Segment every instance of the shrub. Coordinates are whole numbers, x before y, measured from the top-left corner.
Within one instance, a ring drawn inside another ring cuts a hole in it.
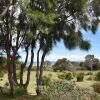
[[[7,81],[5,84],[6,87],[10,85],[9,84]]]
[[[83,81],[84,77],[84,73],[78,73],[76,78],[77,78],[78,83],[79,82]]]
[[[20,77],[20,73],[19,70],[16,74],[17,79],[21,78]]]
[[[2,77],[0,80],[1,81],[3,81]]]
[[[1,79],[4,75],[4,72],[1,71],[0,74]]]
[[[58,74],[58,78],[61,79],[65,79],[65,74],[64,73],[62,74]]]
[[[34,71],[36,71],[37,67],[35,66],[33,66],[31,70]]]
[[[93,76],[92,78],[91,76],[86,79],[87,80],[93,80]]]
[[[76,83],[68,83],[65,81],[56,81],[51,84],[49,85],[51,86],[45,87],[47,88],[41,87],[41,92],[42,90],[41,95],[41,99],[39,100],[91,100],[92,99],[90,94],[88,90],[86,89],[79,88],[79,87],[74,84]]]
[[[76,72],[71,73],[73,74],[73,78],[74,77],[76,76]]]
[[[100,93],[100,83],[95,83],[93,86],[95,92]]]
[[[96,81],[100,81],[100,71],[98,71],[95,76]]]
[[[51,84],[51,76],[53,76],[49,74],[48,76],[43,76],[42,81],[42,85],[45,86],[43,85],[47,86]]]
[[[84,75],[93,75],[93,73],[92,72],[88,72]]]
[[[66,79],[69,80],[73,79],[72,73],[66,73],[65,76]]]
[[[58,74],[58,78],[60,79],[64,79],[69,80],[73,79],[73,77],[71,73],[61,73],[63,74]]]
[[[23,95],[27,93],[27,90],[23,87],[19,85],[18,84],[15,88],[14,92],[14,96],[19,96]]]

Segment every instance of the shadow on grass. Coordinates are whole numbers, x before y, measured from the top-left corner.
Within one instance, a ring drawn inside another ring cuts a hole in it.
[[[38,97],[33,95],[25,94],[27,95],[20,96],[12,97],[8,95],[0,95],[0,100],[37,100]]]

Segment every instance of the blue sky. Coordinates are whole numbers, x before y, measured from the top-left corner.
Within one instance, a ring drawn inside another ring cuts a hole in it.
[[[46,56],[45,60],[56,61],[57,59],[64,58],[62,57],[69,59],[67,60],[76,61],[84,61],[84,57],[88,54],[94,54],[96,58],[99,58],[100,60],[100,49],[99,51],[100,47],[100,24],[98,28],[98,29],[95,35],[91,33],[93,32],[90,31],[86,32],[82,30],[84,38],[84,39],[88,39],[90,41],[91,45],[92,45],[90,50],[88,52],[86,51],[79,50],[78,48],[74,50],[72,50],[70,51],[65,48],[62,41],[58,43],[57,44],[50,53],[50,54]],[[23,52],[22,54],[22,59],[26,58],[25,57],[25,55]],[[35,59],[34,59],[36,62],[36,51],[35,54]],[[29,54],[29,58],[30,60],[30,56]],[[40,56],[41,58],[41,53]]]

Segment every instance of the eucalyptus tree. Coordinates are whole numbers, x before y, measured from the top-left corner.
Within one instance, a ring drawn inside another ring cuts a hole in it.
[[[0,6],[4,8],[3,9],[1,12],[0,21],[0,36],[2,37],[2,41],[0,41],[1,42],[2,42],[1,48],[2,46],[1,50],[4,51],[7,57],[7,62],[8,76],[9,84],[10,82],[11,93],[13,93],[14,87],[17,83],[18,84],[16,76],[16,56],[18,55],[18,51],[21,47],[23,44],[23,40],[24,42],[25,35],[28,29],[27,23],[25,19],[26,19],[24,12],[20,9],[20,5],[18,4],[17,0],[4,0],[3,3],[3,5],[0,5]]]
[[[41,82],[42,76],[42,71],[45,55],[51,50],[52,50],[53,45],[52,44],[62,39],[66,48],[70,50],[74,49],[77,47],[83,50],[89,50],[90,48],[90,44],[88,40],[84,40],[84,38],[82,34],[81,29],[83,29],[86,31],[91,30],[94,32],[96,31],[94,30],[98,25],[98,23],[94,23],[99,19],[96,16],[96,14],[93,8],[91,8],[92,4],[93,1],[85,0],[54,0],[56,1],[50,0],[31,0],[29,16],[33,24],[33,29],[38,30],[39,36],[38,40],[40,41],[39,44],[39,48],[37,52],[37,75],[36,73],[37,81],[37,88]],[[39,65],[39,53],[42,49],[43,50],[43,54],[42,54],[40,66]],[[52,34],[53,40],[50,36],[51,33]],[[39,66],[40,68],[40,76],[39,73]],[[49,38],[49,42],[47,42],[48,40],[48,36]],[[94,16],[94,17],[91,16],[95,15]],[[50,48],[49,46],[50,43]]]
[[[28,8],[29,8],[28,12],[26,8],[27,15],[29,19],[31,22],[31,26],[30,28],[32,33],[34,34],[33,37],[37,37],[36,42],[39,43],[39,47],[37,51],[37,66],[36,79],[37,87],[37,91],[38,93],[39,83],[39,82],[42,70],[41,66],[43,66],[44,58],[47,52],[47,50],[48,48],[45,48],[44,49],[43,45],[46,45],[46,47],[48,46],[47,45],[45,42],[47,41],[46,38],[47,37],[49,33],[48,31],[53,24],[55,23],[54,19],[56,18],[56,13],[54,9],[55,9],[55,4],[54,0],[30,0],[30,1]],[[41,60],[41,64],[39,64],[39,55],[40,51],[42,51],[43,49],[43,54]],[[39,66],[40,68],[40,76],[39,73]]]

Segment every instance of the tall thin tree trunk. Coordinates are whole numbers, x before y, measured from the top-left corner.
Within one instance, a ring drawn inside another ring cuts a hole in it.
[[[43,70],[43,66],[46,53],[44,50],[41,60],[40,71],[39,80],[39,84],[40,86],[42,82]]]
[[[7,66],[8,74],[8,78],[10,86],[10,91],[11,95],[13,95],[14,87],[12,73],[13,69],[11,61],[11,54],[10,56],[11,48],[11,40],[9,39],[11,39],[10,35],[9,22],[9,12],[7,8],[6,16],[6,20],[5,18],[6,22],[6,33],[7,35],[5,41],[6,41],[6,45],[5,49],[6,47],[7,59]],[[10,5],[8,4],[11,4],[11,0],[7,0],[5,1],[6,3],[6,7]]]
[[[12,58],[13,68],[13,79],[15,84],[14,85],[18,84],[16,73],[16,55],[14,54]]]
[[[37,52],[37,64],[36,77],[36,81],[37,87],[36,92],[38,96],[40,94],[39,85],[39,53],[41,49],[40,47]]]
[[[28,50],[29,44],[26,48],[26,56],[24,64],[21,64],[21,65],[20,69],[21,67],[20,72],[20,85],[23,85],[23,75],[24,69],[27,63],[28,59]]]
[[[13,68],[11,64],[11,61],[9,52],[8,51],[7,58],[7,64],[8,74],[8,78],[10,86],[10,91],[11,95],[13,95],[14,87],[12,74]]]
[[[30,73],[33,63],[34,57],[34,53],[33,48],[34,50],[33,45],[31,45],[31,61],[29,66],[28,67],[27,75],[27,79],[25,84],[25,88],[27,88],[29,84],[30,78]]]

